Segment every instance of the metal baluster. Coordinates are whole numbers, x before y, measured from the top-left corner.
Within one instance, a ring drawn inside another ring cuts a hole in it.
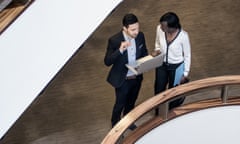
[[[228,95],[228,90],[229,86],[225,85],[224,85],[221,90],[221,98],[223,103],[227,103]]]

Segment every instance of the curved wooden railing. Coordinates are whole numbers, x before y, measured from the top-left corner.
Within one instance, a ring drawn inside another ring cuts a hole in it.
[[[0,12],[0,35],[17,19],[24,11],[27,8],[35,1],[33,0],[13,0],[5,9]]]
[[[168,114],[169,114],[168,109],[168,102],[172,100],[173,99],[184,96],[187,97],[192,95],[185,95],[188,93],[194,92],[198,90],[205,89],[203,90],[215,87],[219,87],[221,88],[221,92],[220,97],[222,101],[223,104],[228,103],[228,89],[230,85],[240,85],[240,75],[232,75],[230,76],[223,76],[208,78],[200,80],[195,81],[175,87],[159,94],[147,100],[141,104],[137,106],[117,123],[114,128],[111,129],[111,130],[104,139],[103,138],[102,144],[113,144],[117,142],[121,136],[128,128],[128,127],[139,119],[144,115],[149,112],[158,107],[159,105],[164,104],[164,109],[163,120],[167,121],[169,117]]]

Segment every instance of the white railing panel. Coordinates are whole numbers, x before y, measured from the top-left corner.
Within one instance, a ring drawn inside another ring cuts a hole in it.
[[[157,144],[161,143],[168,144],[215,144],[239,144],[240,142],[238,134],[240,127],[239,123],[240,119],[240,106],[225,106],[221,107],[210,108],[198,111],[197,111],[184,115],[175,118],[167,122],[162,124],[149,132],[138,140],[135,144]]]
[[[88,0],[84,1],[80,0],[36,0],[22,15],[1,34],[0,39],[0,64],[1,68],[0,73],[0,139],[11,126],[38,95],[75,52],[107,16],[122,0]]]

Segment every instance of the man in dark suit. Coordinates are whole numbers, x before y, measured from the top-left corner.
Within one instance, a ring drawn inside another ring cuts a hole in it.
[[[115,89],[116,100],[113,108],[111,121],[112,123],[112,127],[121,119],[121,115],[125,115],[133,109],[135,105],[136,99],[137,99],[143,77],[142,75],[134,75],[134,73],[128,70],[125,64],[129,64],[133,63],[138,59],[149,54],[146,47],[145,38],[143,33],[139,31],[139,23],[137,17],[133,14],[126,14],[123,18],[122,22],[123,28],[121,31],[109,38],[108,43],[106,54],[104,60],[106,66],[112,66],[107,78],[107,80]],[[129,128],[132,130],[137,126],[133,125]]]

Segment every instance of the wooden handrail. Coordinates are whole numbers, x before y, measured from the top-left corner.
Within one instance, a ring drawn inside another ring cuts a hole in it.
[[[17,19],[24,11],[25,10],[35,1],[33,0],[13,0],[5,9],[0,12],[0,35]]]
[[[229,76],[223,76],[208,78],[191,82],[186,84],[181,85],[165,91],[149,99],[135,107],[135,108],[120,120],[111,130],[104,139],[103,138],[102,144],[109,144],[109,143],[113,144],[117,142],[120,137],[127,129],[130,125],[136,121],[145,114],[160,105],[172,99],[184,94],[198,90],[208,88],[220,86],[222,87],[222,92],[221,96],[222,100],[223,103],[227,103],[228,89],[228,85],[233,85],[240,84],[240,75],[231,75]],[[166,114],[165,119],[169,118],[168,117],[167,114],[168,113],[168,109],[166,109]]]

